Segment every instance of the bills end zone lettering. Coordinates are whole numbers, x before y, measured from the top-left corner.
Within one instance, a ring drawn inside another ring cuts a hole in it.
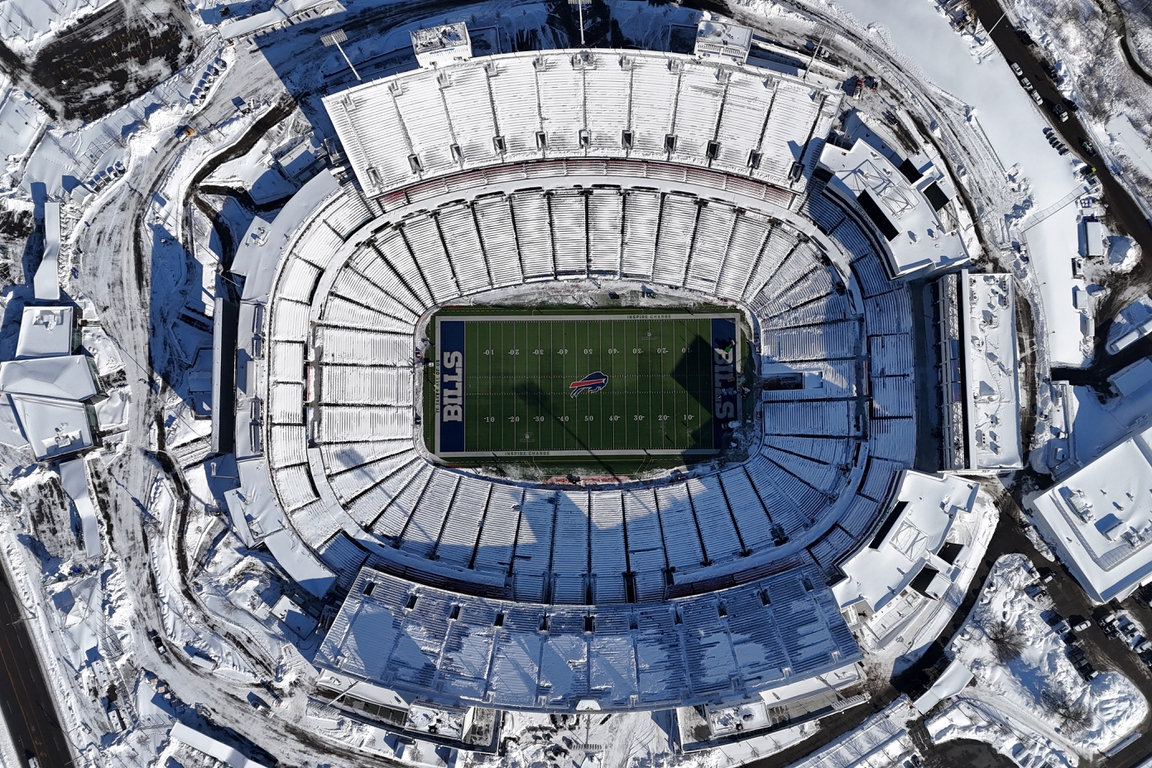
[[[464,341],[464,321],[439,321],[438,328],[439,351],[438,358],[437,396],[437,428],[438,452],[461,452],[465,450],[464,431],[464,368],[465,364]]]
[[[714,403],[713,408],[713,446],[719,449],[726,445],[731,438],[733,431],[729,425],[739,417],[738,385],[738,371],[737,360],[740,348],[737,327],[733,320],[717,318],[712,320],[712,342],[713,358],[712,363]]]

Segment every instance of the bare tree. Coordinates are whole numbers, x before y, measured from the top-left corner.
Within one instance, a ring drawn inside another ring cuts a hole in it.
[[[1081,732],[1091,725],[1093,717],[1090,710],[1085,704],[1070,697],[1067,692],[1053,687],[1048,687],[1041,692],[1041,705],[1044,710],[1058,720],[1062,730],[1065,734]]]
[[[1018,629],[1004,621],[998,621],[986,630],[987,636],[991,644],[994,655],[1000,663],[1005,664],[1019,658],[1026,644],[1022,635]]]

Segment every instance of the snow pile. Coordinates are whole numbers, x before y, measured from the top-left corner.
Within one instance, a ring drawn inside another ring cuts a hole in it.
[[[1059,745],[1034,733],[1021,734],[1005,722],[1003,714],[994,710],[979,702],[959,699],[939,714],[924,723],[933,742],[939,743],[955,739],[966,739],[985,743],[1023,767],[1060,766],[1076,766],[1079,762],[1077,757]]]
[[[1025,587],[1035,582],[1035,570],[1024,555],[1014,554],[1001,557],[993,567],[978,602],[950,646],[950,652],[974,673],[977,697],[1006,712],[1013,712],[1033,730],[1087,757],[1114,746],[1137,727],[1148,713],[1148,702],[1131,681],[1116,672],[1101,672],[1092,682],[1085,681],[1068,659],[1064,642],[1040,615],[1043,607],[1026,594]],[[1042,592],[1037,599],[1045,600]]]

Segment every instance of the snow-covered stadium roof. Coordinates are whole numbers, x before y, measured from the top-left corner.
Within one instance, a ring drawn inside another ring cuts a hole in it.
[[[819,163],[834,175],[828,186],[858,203],[887,241],[892,275],[899,276],[942,270],[967,262],[970,258],[958,231],[947,229],[936,211],[948,201],[938,182],[944,177],[943,171],[930,164],[919,169],[910,161],[898,167],[885,155],[862,140],[857,140],[849,150],[830,144],[823,148]]]
[[[979,488],[978,484],[953,476],[935,476],[909,471],[904,476],[895,505],[881,529],[870,544],[840,566],[847,577],[834,585],[833,590],[842,608],[862,599],[875,611],[882,607],[911,583],[926,565],[933,563],[940,565],[939,570],[948,570],[943,562],[934,557],[943,545],[954,520],[957,509],[972,510]]]
[[[428,700],[449,705],[482,704],[503,709],[574,709],[582,701],[594,699],[602,710],[646,709],[744,698],[795,679],[830,671],[860,658],[860,653],[819,571],[798,569],[711,594],[663,603],[601,606],[570,606],[515,603],[464,596],[413,584],[370,569],[362,569],[316,657],[316,664]]]
[[[488,56],[437,69],[417,70],[366,83],[326,97],[324,103],[364,192],[374,197],[422,180],[518,161],[592,157],[659,160],[725,171],[784,186],[793,182],[793,164],[801,160],[811,140],[826,137],[843,94],[816,74],[806,80],[752,67],[662,52],[561,50]]]
[[[1027,502],[1034,512],[1037,526],[1046,533],[1045,539],[1055,545],[1061,558],[1094,601],[1103,603],[1115,598],[1123,599],[1152,577],[1152,427],[1127,439],[1069,477],[1046,491],[1030,497]]]

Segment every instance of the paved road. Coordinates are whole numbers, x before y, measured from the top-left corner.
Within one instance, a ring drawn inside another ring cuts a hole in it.
[[[23,759],[33,754],[43,768],[65,768],[71,764],[73,758],[53,705],[53,700],[23,619],[21,607],[8,582],[5,573],[0,568],[0,708],[18,752]]]

